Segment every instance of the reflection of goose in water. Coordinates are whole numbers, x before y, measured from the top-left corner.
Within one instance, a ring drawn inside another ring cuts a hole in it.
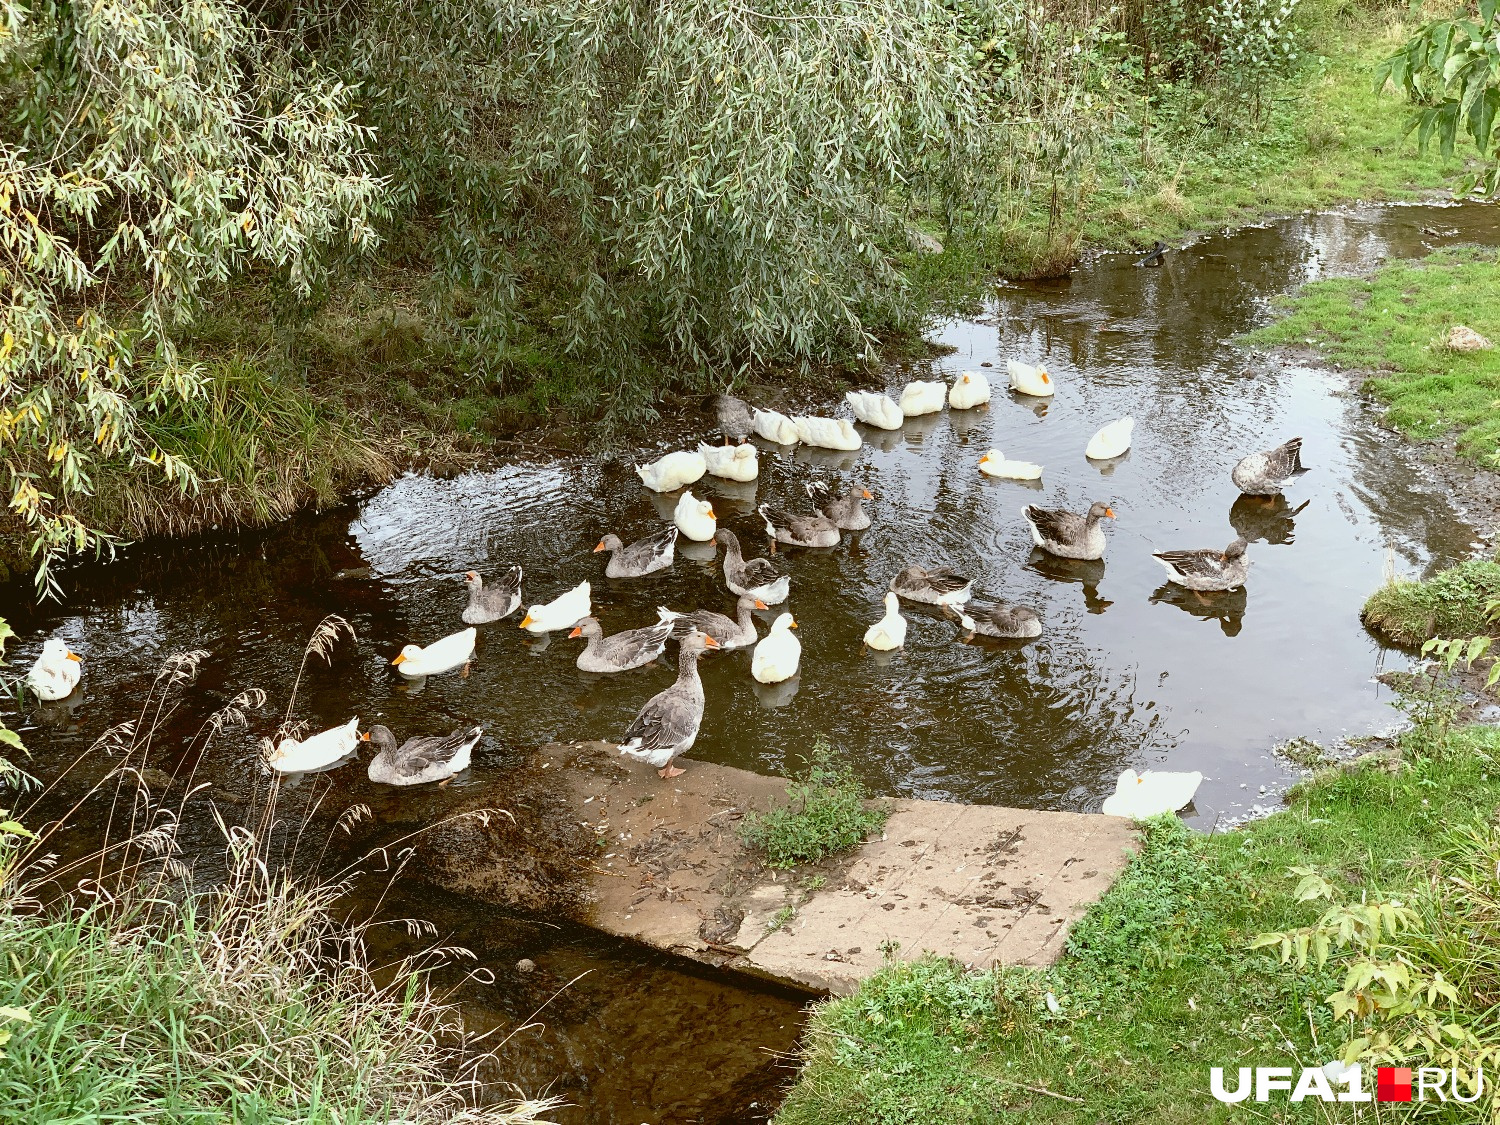
[[[789,705],[800,689],[800,675],[777,683],[765,684],[752,679],[751,686],[759,704],[766,709],[780,709]]]
[[[859,450],[851,451],[824,448],[805,445],[798,445],[792,458],[795,462],[830,471],[848,471],[854,469],[860,458]]]
[[[1188,590],[1177,584],[1169,582],[1157,589],[1150,598],[1151,603],[1173,605],[1198,618],[1217,622],[1225,636],[1234,637],[1240,633],[1247,606],[1248,592],[1244,586],[1226,592],[1202,593]]]
[[[716,513],[722,511],[745,515],[750,515],[754,513],[757,490],[757,481],[739,482],[714,477],[706,487],[700,481],[700,488],[706,495],[711,497]]]
[[[1027,568],[1053,581],[1080,584],[1083,588],[1085,607],[1088,613],[1100,615],[1114,602],[1100,597],[1098,587],[1104,577],[1106,568],[1103,560],[1074,560],[1061,558],[1039,548],[1033,549],[1025,564]]]
[[[990,419],[986,411],[959,410],[949,413],[949,425],[961,444],[966,444],[970,434]]]
[[[921,445],[933,434],[943,417],[941,413],[929,413],[907,418],[900,431],[908,444]]]
[[[1294,508],[1282,494],[1268,497],[1242,495],[1236,499],[1229,512],[1229,522],[1239,536],[1252,543],[1261,541],[1275,545],[1294,543],[1294,519],[1311,501],[1305,501]]]
[[[897,449],[905,440],[901,429],[887,430],[862,425],[857,427],[866,445],[880,452],[888,453]]]

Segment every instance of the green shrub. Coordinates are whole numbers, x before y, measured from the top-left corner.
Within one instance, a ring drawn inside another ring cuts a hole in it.
[[[1500,562],[1485,560],[1469,560],[1424,580],[1391,582],[1375,592],[1365,603],[1361,616],[1366,624],[1399,644],[1416,646],[1435,636],[1466,637],[1478,635],[1494,627],[1487,621],[1486,608],[1489,601],[1500,596]]]
[[[787,784],[788,803],[763,814],[752,814],[744,819],[740,834],[745,843],[763,852],[770,867],[787,868],[814,862],[856,847],[885,824],[889,811],[865,806],[865,789],[848,765],[836,759],[827,741],[820,737],[815,744],[810,767]]]

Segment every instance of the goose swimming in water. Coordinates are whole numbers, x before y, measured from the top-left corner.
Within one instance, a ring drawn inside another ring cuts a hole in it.
[[[460,728],[445,736],[414,736],[399,745],[393,733],[384,725],[374,725],[362,738],[376,748],[377,754],[368,767],[368,777],[372,782],[394,786],[408,786],[437,782],[444,783],[470,766],[472,752],[483,734],[483,727]]]
[[[26,683],[28,689],[41,701],[55,701],[65,698],[74,691],[81,679],[81,657],[71,651],[66,643],[59,638],[53,637],[45,641],[41,653],[27,674]]]
[[[1250,564],[1247,555],[1248,544],[1244,538],[1236,538],[1223,551],[1210,549],[1165,551],[1153,555],[1165,568],[1171,581],[1196,592],[1218,592],[1230,590],[1245,584]]]
[[[605,569],[608,578],[630,578],[641,577],[672,567],[675,555],[675,547],[679,532],[677,526],[668,526],[657,533],[643,538],[627,546],[615,534],[606,534],[594,549],[594,553],[609,552],[610,557]]]
[[[1063,509],[1044,509],[1034,505],[1027,507],[1023,513],[1032,530],[1034,542],[1045,551],[1063,558],[1085,561],[1101,560],[1108,544],[1100,524],[1104,518],[1115,519],[1113,508],[1096,501],[1085,516]]]
[[[518,608],[521,602],[522,566],[512,566],[492,587],[486,587],[482,577],[475,571],[466,572],[465,581],[468,591],[468,602],[460,617],[464,623],[472,625],[492,623],[508,616]]]
[[[1302,438],[1296,437],[1271,450],[1252,454],[1237,462],[1231,473],[1233,483],[1244,495],[1271,496],[1280,494],[1285,484],[1308,471],[1302,464],[1300,458]]]
[[[770,606],[786,602],[789,595],[789,577],[781,573],[768,559],[758,557],[745,560],[737,537],[731,530],[721,528],[716,532],[715,540],[725,548],[723,571],[727,588],[737,595],[755,598]]]

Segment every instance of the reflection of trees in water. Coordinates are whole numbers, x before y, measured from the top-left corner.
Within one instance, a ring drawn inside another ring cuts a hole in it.
[[[1243,586],[1233,590],[1218,592],[1203,592],[1191,591],[1177,584],[1169,582],[1158,588],[1151,597],[1152,604],[1171,604],[1198,618],[1217,622],[1225,636],[1234,637],[1240,633],[1248,599],[1248,590]]]

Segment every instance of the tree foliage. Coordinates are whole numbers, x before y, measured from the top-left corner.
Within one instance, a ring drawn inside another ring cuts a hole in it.
[[[253,267],[277,278],[295,295],[310,296],[324,277],[328,247],[370,245],[383,190],[367,156],[371,132],[353,119],[351,93],[335,78],[285,52],[232,0],[98,0],[90,4],[40,0],[27,5],[0,1],[0,258],[4,287],[0,319],[0,459],[8,476],[8,508],[30,533],[44,589],[51,561],[67,551],[106,546],[109,539],[71,514],[70,501],[93,490],[95,476],[111,462],[150,462],[187,492],[197,483],[192,465],[160,450],[141,433],[140,412],[161,410],[200,393],[201,375],[175,353],[172,328],[190,320],[212,288]]]
[[[872,353],[871,324],[899,321],[905,310],[893,254],[908,248],[909,224],[924,214],[955,224],[983,218],[988,205],[986,84],[953,9],[935,0],[615,0],[492,0],[476,5],[449,0],[377,0],[372,17],[346,30],[342,8],[301,16],[308,40],[348,38],[343,67],[364,92],[363,109],[388,143],[396,192],[413,217],[430,219],[428,253],[440,272],[435,302],[478,338],[502,345],[523,324],[545,326],[575,360],[633,376],[619,382],[618,412],[639,417],[655,390],[636,364],[643,359],[679,371],[725,376],[756,364],[831,362]]]
[[[1500,136],[1494,129],[1500,98],[1500,0],[1478,0],[1478,18],[1437,19],[1424,25],[1398,52],[1382,62],[1375,73],[1377,91],[1390,82],[1402,90],[1416,107],[1411,124],[1424,151],[1435,137],[1444,156],[1451,156],[1460,137],[1466,134],[1475,145],[1484,164],[1481,170],[1464,176],[1455,190],[1465,196],[1477,188],[1490,197],[1500,194]]]

